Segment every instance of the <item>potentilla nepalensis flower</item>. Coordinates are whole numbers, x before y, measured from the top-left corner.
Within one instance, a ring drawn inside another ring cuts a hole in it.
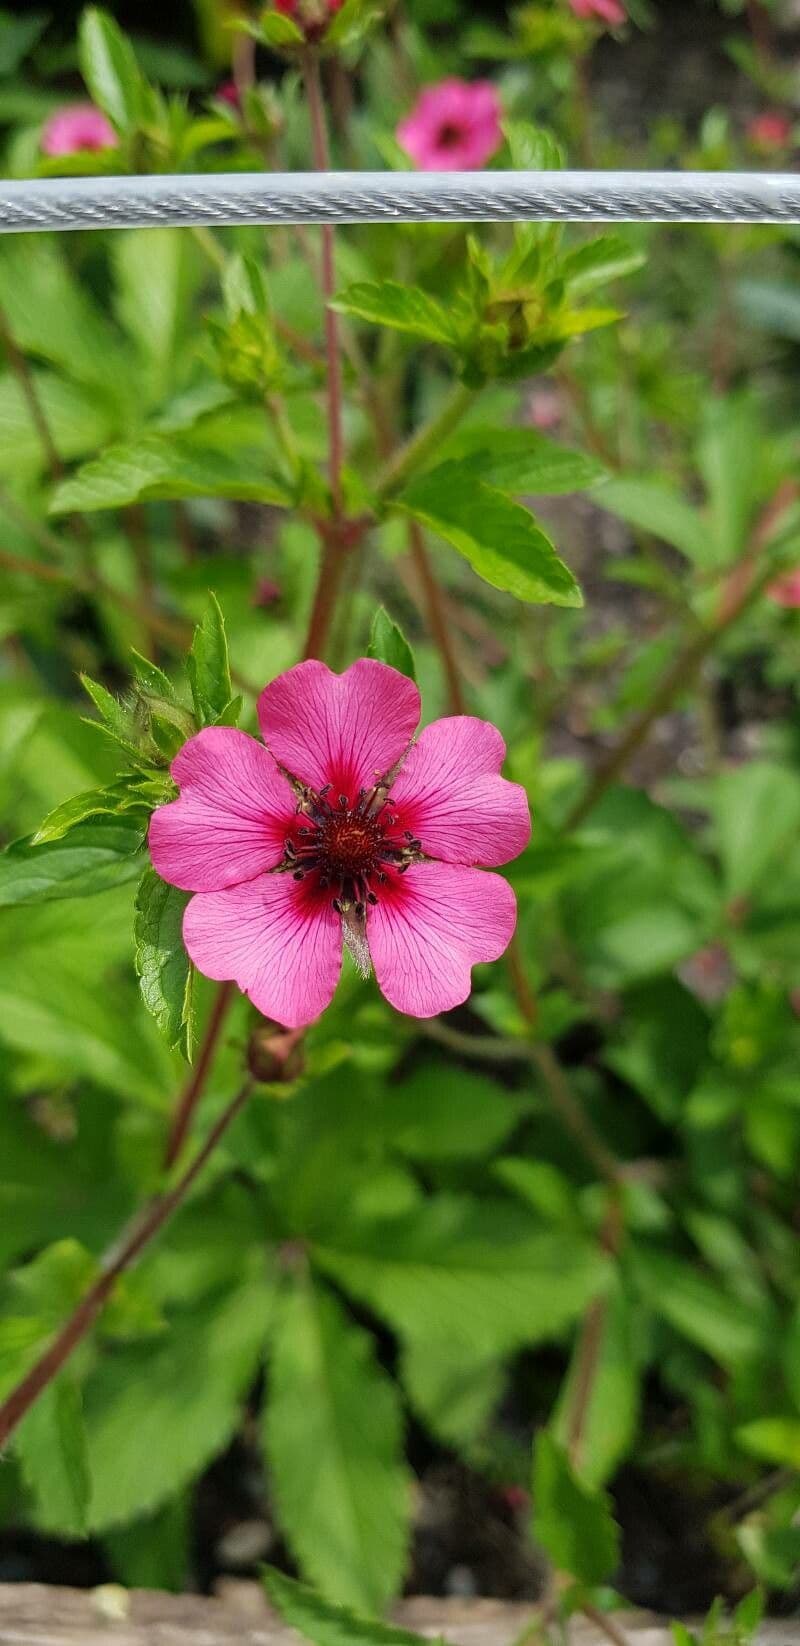
[[[396,135],[399,142],[421,170],[461,170],[481,168],[502,146],[501,107],[498,93],[491,82],[483,81],[470,83],[451,77],[423,91],[411,113],[398,125]]]
[[[597,21],[611,27],[618,27],[627,20],[627,14],[624,6],[620,0],[569,0],[570,7],[575,15],[583,20]]]
[[[795,608],[800,607],[800,567],[781,576],[769,584],[766,591],[768,597],[775,603],[787,608]]]
[[[498,731],[483,720],[462,716],[438,720],[412,741],[421,714],[416,684],[380,661],[361,659],[339,676],[317,661],[302,662],[266,686],[257,705],[263,744],[235,728],[209,727],[187,741],[171,767],[181,796],[154,812],[148,837],[154,867],[163,880],[195,894],[185,910],[183,933],[188,954],[203,974],[220,981],[233,979],[265,1016],[289,1028],[307,1024],[328,1006],[339,978],[344,940],[365,976],[371,963],[383,994],[398,1010],[419,1017],[434,1016],[468,998],[472,965],[498,959],[513,936],[516,900],[506,880],[481,868],[504,864],[523,851],[531,831],[525,790],[499,775],[506,748]]]
[[[788,147],[792,140],[794,127],[791,119],[779,111],[764,111],[752,119],[747,126],[746,135],[751,144],[765,154],[782,150]]]
[[[96,151],[117,146],[118,140],[116,132],[104,114],[91,103],[82,103],[58,110],[48,119],[43,128],[40,141],[41,152],[51,157],[67,156],[80,151]]]

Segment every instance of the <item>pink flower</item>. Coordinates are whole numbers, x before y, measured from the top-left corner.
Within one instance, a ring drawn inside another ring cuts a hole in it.
[[[94,151],[116,147],[118,143],[117,134],[105,115],[90,102],[66,107],[55,112],[45,123],[40,140],[41,151],[51,157],[65,156],[81,151]]]
[[[768,597],[778,605],[788,608],[795,608],[800,607],[800,567],[790,572],[781,576],[769,584],[766,591]]]
[[[627,13],[621,0],[568,0],[574,14],[581,19],[596,21],[613,28],[625,23],[627,19]]]
[[[780,151],[788,147],[792,139],[794,127],[791,119],[780,111],[772,110],[761,113],[749,122],[746,133],[748,139],[755,148],[765,153]]]
[[[502,145],[501,106],[496,88],[488,81],[469,83],[457,78],[451,78],[425,89],[410,114],[397,128],[396,136],[401,145],[422,170],[466,170],[482,167]]]
[[[541,432],[549,432],[558,427],[563,419],[564,409],[559,388],[554,384],[546,382],[533,390],[528,399],[526,409],[526,421]]]
[[[217,87],[215,95],[218,100],[226,103],[235,109],[239,109],[241,105],[241,101],[239,91],[236,83],[232,80],[227,80]]]
[[[344,940],[365,976],[371,962],[384,995],[398,1010],[419,1017],[434,1016],[463,1002],[469,996],[471,966],[499,958],[512,938],[516,919],[515,895],[504,879],[475,867],[502,865],[520,853],[530,837],[530,818],[524,789],[499,775],[506,748],[497,729],[465,715],[436,721],[412,741],[421,709],[414,682],[379,661],[361,659],[339,676],[317,661],[302,662],[266,686],[257,705],[265,746],[233,727],[206,728],[188,741],[171,766],[181,795],[152,816],[149,841],[154,866],[163,880],[195,894],[185,911],[183,933],[189,955],[205,976],[236,982],[265,1016],[291,1029],[311,1022],[329,1005],[339,978]]]
[[[274,9],[278,12],[293,18],[304,31],[308,39],[313,39],[324,33],[330,18],[340,10],[345,0],[273,0]]]

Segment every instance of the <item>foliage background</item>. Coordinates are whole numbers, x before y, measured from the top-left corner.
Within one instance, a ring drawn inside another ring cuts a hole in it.
[[[334,1599],[378,1611],[402,1585],[536,1595],[554,1566],[596,1601],[612,1582],[632,1600],[682,1612],[763,1584],[779,1608],[793,1605],[800,1543],[800,1405],[796,1179],[800,1147],[800,742],[796,690],[800,618],[764,595],[771,579],[797,561],[797,231],[658,227],[565,239],[420,227],[351,231],[336,240],[345,340],[347,507],[371,516],[325,642],[335,667],[366,651],[380,605],[410,640],[428,718],[461,705],[500,724],[537,819],[532,847],[509,872],[520,899],[519,975],[487,968],[468,1007],[427,1028],[397,1017],[351,972],[286,1080],[262,1079],[191,1195],[23,1424],[0,1466],[0,1573],[65,1580],[206,1586],[268,1554]],[[210,238],[173,231],[8,240],[0,246],[0,563],[3,569],[0,788],[6,852],[0,870],[0,1257],[3,1261],[0,1396],[10,1390],[83,1293],[124,1219],[160,1187],[188,1027],[175,910],[141,874],[145,813],[166,790],[165,762],[195,722],[221,714],[299,656],[315,602],[327,445],[316,237],[242,230]],[[704,5],[700,70],[677,102],[637,103],[630,82],[685,37],[685,26],[643,5],[620,41],[563,29],[556,4],[502,12],[419,1],[326,70],[337,164],[400,164],[392,129],[422,83],[452,72],[492,74],[504,97],[513,163],[556,164],[556,142],[597,164],[754,164],[748,119],[767,103],[794,113],[795,40],[765,7],[758,33]],[[308,163],[309,131],[296,69],[260,47],[243,125],[212,97],[223,70],[182,13],[179,44],[122,56],[121,164],[162,169]],[[63,25],[15,28],[7,15],[0,95],[8,174],[40,170],[40,121],[97,68]],[[456,428],[440,431],[395,508],[380,500],[387,448],[438,418],[459,373],[477,390]],[[235,1090],[254,1024],[240,999],[232,1002],[191,1128],[198,1144]],[[593,305],[620,318],[564,347],[564,315]],[[512,256],[540,307],[520,352]],[[53,810],[91,791],[105,807],[58,812],[46,844],[25,844]],[[179,663],[199,622],[195,651],[207,689],[190,694]],[[585,608],[555,569],[544,530],[584,588]],[[401,306],[414,281],[426,295],[422,332]],[[211,986],[195,982],[200,1036],[214,1007]],[[474,317],[500,302],[500,325],[475,332]],[[77,675],[99,682],[87,707]]]

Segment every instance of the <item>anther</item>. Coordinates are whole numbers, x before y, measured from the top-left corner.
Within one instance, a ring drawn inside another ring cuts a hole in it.
[[[375,893],[371,891],[367,893],[367,903],[372,906],[377,905],[379,900]]]
[[[297,855],[296,848],[291,840],[287,839],[285,842],[285,851],[286,855],[290,860],[294,860]]]
[[[342,914],[342,907],[339,899],[335,897],[332,901],[332,907],[337,914]]]
[[[363,902],[357,902],[354,907],[356,916],[360,919],[364,917],[365,913],[365,906]]]
[[[302,869],[296,869],[293,874],[293,879],[298,882],[303,880],[305,877],[305,871]]]
[[[332,783],[327,783],[319,792],[319,798],[323,800],[330,791],[332,787]]]
[[[339,794],[339,805],[342,810],[347,810],[349,805],[348,796],[344,794]]]

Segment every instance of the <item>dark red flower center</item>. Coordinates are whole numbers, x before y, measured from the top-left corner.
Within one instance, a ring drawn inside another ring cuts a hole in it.
[[[295,833],[286,840],[282,870],[291,872],[298,882],[312,877],[321,891],[330,889],[332,905],[340,914],[364,921],[367,906],[376,904],[391,869],[401,874],[422,855],[421,843],[407,830],[401,832],[386,783],[379,782],[371,790],[362,789],[353,805],[348,794],[332,795],[330,785],[318,793],[299,786],[298,821]]]
[[[439,145],[444,148],[453,148],[459,145],[464,137],[464,128],[452,121],[445,121],[439,129],[438,136]]]

